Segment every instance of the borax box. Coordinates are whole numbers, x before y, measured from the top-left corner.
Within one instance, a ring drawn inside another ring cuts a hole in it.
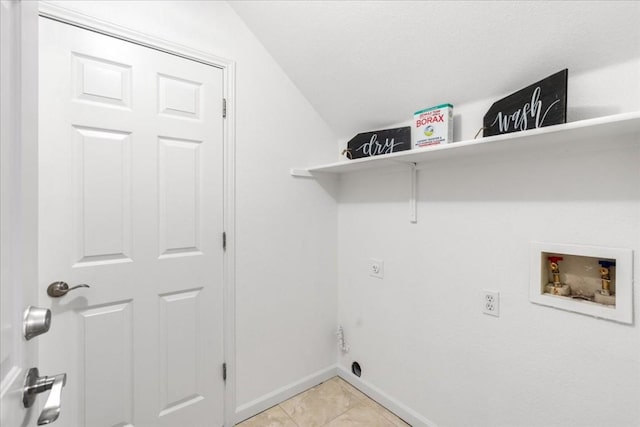
[[[451,143],[453,142],[453,106],[450,104],[444,104],[418,111],[414,115],[412,130],[413,147],[416,148]]]

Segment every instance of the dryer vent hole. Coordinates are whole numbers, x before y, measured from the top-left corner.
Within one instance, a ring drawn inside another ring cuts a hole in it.
[[[362,372],[360,364],[357,362],[353,362],[351,367],[352,369],[352,373],[358,377],[360,377]]]

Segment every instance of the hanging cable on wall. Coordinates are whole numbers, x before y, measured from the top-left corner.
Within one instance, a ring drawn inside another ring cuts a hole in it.
[[[336,332],[337,337],[339,346],[341,351],[344,353],[348,353],[349,351],[349,347],[346,343],[346,341],[344,335],[344,331],[342,326],[339,326]]]

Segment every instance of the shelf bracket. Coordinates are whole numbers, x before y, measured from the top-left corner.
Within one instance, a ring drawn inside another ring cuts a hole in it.
[[[313,179],[315,177],[306,169],[297,169],[294,168],[290,169],[290,175],[294,177],[305,178],[309,178]]]
[[[417,171],[418,173],[417,163],[413,162],[396,162],[409,166],[410,174],[410,185],[409,208],[409,219],[411,223],[417,223]]]
[[[417,175],[418,171],[416,167],[416,163],[410,163],[410,196],[409,203],[410,223],[417,223]]]

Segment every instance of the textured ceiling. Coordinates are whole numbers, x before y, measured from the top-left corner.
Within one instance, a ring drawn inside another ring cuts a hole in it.
[[[446,102],[456,105],[494,97],[512,92],[564,68],[569,68],[569,76],[611,64],[640,58],[640,1],[271,1],[230,1],[231,5],[333,130],[338,137],[347,138],[361,131],[372,130],[410,119],[416,110]]]

